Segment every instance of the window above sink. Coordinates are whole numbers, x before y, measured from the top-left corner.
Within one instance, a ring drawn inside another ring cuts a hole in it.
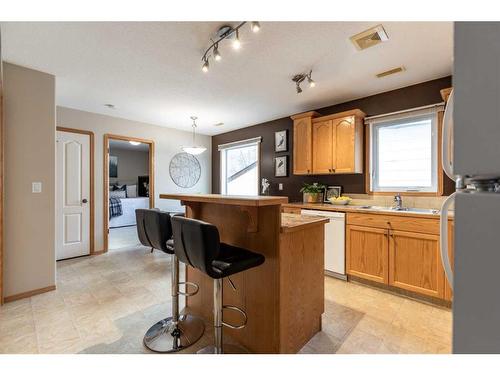
[[[439,163],[439,151],[441,114],[439,112],[443,107],[435,107],[392,115],[371,117],[367,119],[369,126],[369,164],[370,172],[368,176],[369,191],[376,194],[380,193],[384,194],[397,193],[432,194],[439,195],[442,190],[442,179],[439,178],[441,171]]]

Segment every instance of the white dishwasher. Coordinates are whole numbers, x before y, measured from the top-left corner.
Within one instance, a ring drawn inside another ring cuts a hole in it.
[[[345,280],[347,279],[345,272],[345,213],[339,212],[325,211],[302,209],[300,214],[311,216],[320,216],[330,219],[329,223],[325,224],[325,241],[324,245],[325,257],[325,274]]]

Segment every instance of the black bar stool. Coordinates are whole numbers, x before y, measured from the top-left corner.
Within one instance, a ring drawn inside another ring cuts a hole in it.
[[[243,310],[235,306],[229,306],[223,305],[223,278],[262,265],[265,260],[264,256],[245,249],[221,243],[218,230],[214,225],[201,221],[177,216],[172,218],[172,226],[174,242],[174,248],[176,255],[180,261],[200,270],[214,280],[214,327],[215,345],[201,349],[198,353],[212,353],[219,354],[231,352],[243,352],[240,349],[223,344],[222,327],[224,326],[235,329],[241,329],[246,326],[247,316]],[[240,312],[244,318],[243,324],[236,326],[223,321],[223,309],[230,309]]]
[[[172,300],[172,316],[166,318],[161,320],[148,329],[144,337],[143,342],[146,347],[154,352],[165,353],[176,352],[185,348],[193,344],[200,339],[204,332],[204,322],[198,317],[188,314],[179,315],[179,295],[192,296],[196,294],[199,288],[197,284],[188,282],[179,282],[179,261],[174,252],[174,245],[172,237],[171,217],[169,213],[163,212],[157,209],[136,209],[136,215],[137,229],[140,242],[145,246],[160,250],[172,256],[171,290]],[[190,293],[179,291],[179,284],[194,286],[195,290]]]

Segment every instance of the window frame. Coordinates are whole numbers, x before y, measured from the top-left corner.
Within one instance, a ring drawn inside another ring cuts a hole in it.
[[[409,196],[439,196],[443,195],[443,174],[441,162],[442,142],[442,122],[444,111],[443,105],[437,105],[433,108],[424,110],[407,111],[401,116],[394,115],[374,116],[374,117],[365,119],[366,129],[366,153],[365,157],[368,170],[365,176],[365,180],[366,192],[371,195],[392,195],[397,194]],[[433,168],[433,174],[435,174],[434,183],[435,189],[412,189],[412,186],[407,189],[396,189],[392,188],[382,189],[374,189],[373,177],[374,175],[374,156],[376,151],[373,144],[374,136],[374,126],[381,126],[385,123],[390,123],[394,124],[398,122],[403,123],[410,119],[432,117],[432,130],[435,135],[433,141]],[[375,118],[378,120],[372,121]]]
[[[218,150],[220,153],[220,191],[222,195],[227,195],[227,151],[252,146],[257,146],[257,156],[256,160],[257,176],[256,187],[257,195],[259,195],[260,179],[260,171],[261,149],[260,145],[261,143],[262,137],[257,137],[255,138],[247,139],[229,143],[220,145],[218,145]]]

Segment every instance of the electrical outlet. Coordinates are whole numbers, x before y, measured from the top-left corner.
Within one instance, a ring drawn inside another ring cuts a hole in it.
[[[32,193],[41,193],[42,191],[42,183],[40,182],[32,182]]]
[[[281,192],[283,189],[283,183],[279,183],[278,186],[278,188]]]

